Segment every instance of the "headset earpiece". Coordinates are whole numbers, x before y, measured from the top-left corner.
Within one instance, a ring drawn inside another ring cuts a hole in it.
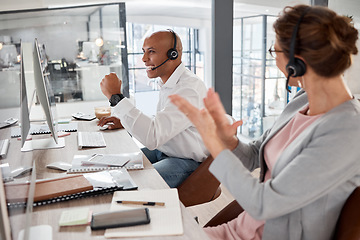
[[[286,67],[287,72],[289,76],[293,77],[297,77],[302,76],[305,74],[306,70],[306,65],[304,61],[302,59],[298,58],[295,57],[293,61],[295,62],[293,63],[288,63]]]
[[[171,60],[175,60],[178,56],[178,53],[176,49],[170,48],[172,49],[169,49],[167,53],[167,57]]]
[[[168,50],[167,55],[168,59],[173,60],[177,59],[178,55],[178,51],[176,50],[177,40],[176,35],[174,31],[170,29],[167,29],[173,34],[174,38],[174,44],[173,48],[172,48]]]
[[[307,8],[302,14],[298,20],[297,24],[295,25],[291,39],[289,53],[289,61],[286,67],[287,74],[288,74],[286,82],[286,87],[287,91],[291,92],[288,86],[289,81],[290,77],[296,77],[303,76],[306,72],[306,65],[304,61],[299,58],[295,58],[295,51],[296,39],[299,27],[302,20],[305,15],[310,9],[311,8]]]

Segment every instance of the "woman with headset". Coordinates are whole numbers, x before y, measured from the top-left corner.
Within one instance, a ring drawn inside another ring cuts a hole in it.
[[[357,54],[356,42],[358,38],[358,32],[353,26],[350,18],[339,15],[325,7],[301,5],[286,7],[274,24],[277,39],[273,48],[269,50],[272,55],[276,54],[276,65],[287,77],[289,85],[302,88],[285,108],[271,129],[267,130],[259,139],[247,144],[240,141],[236,136],[236,128],[241,125],[241,120],[230,125],[225,115],[225,111],[216,92],[210,89],[204,101],[205,109],[199,110],[177,95],[170,96],[171,100],[192,121],[199,131],[207,148],[215,159],[209,169],[232,194],[245,211],[232,221],[222,225],[204,229],[212,239],[304,239],[329,240],[333,235],[335,226],[344,202],[356,187],[360,185],[360,149],[358,145],[360,134],[360,103],[351,94],[343,79],[343,73],[351,64],[351,55]],[[260,181],[249,173],[259,166],[261,170]]]

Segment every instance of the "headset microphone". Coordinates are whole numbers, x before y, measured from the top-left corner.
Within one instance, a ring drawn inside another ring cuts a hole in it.
[[[177,40],[176,35],[174,31],[170,29],[167,30],[169,31],[173,34],[174,40],[174,44],[173,48],[170,48],[167,53],[167,57],[169,57],[163,62],[159,65],[155,67],[154,67],[150,70],[154,70],[158,68],[164,64],[169,60],[173,60],[177,59],[178,55],[178,51],[176,50]]]
[[[302,14],[299,19],[295,27],[294,28],[293,33],[291,39],[289,53],[289,61],[287,65],[286,66],[286,70],[288,74],[287,76],[286,85],[286,90],[291,93],[291,90],[290,90],[288,85],[290,77],[297,77],[302,76],[305,74],[306,70],[306,65],[303,60],[300,59],[295,57],[295,49],[296,39],[299,27],[302,20],[305,15],[310,9],[311,8],[307,8]]]
[[[152,68],[151,70],[154,70],[158,68],[164,64],[169,60],[171,60],[169,58],[164,61],[164,62],[157,66]]]

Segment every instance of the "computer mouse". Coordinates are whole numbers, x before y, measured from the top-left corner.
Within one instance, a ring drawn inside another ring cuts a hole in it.
[[[101,131],[108,129],[109,125],[107,124],[106,124],[102,126],[99,126],[99,130],[103,130]]]
[[[18,168],[17,168],[11,171],[11,176],[15,178],[16,177],[20,176],[28,172],[32,171],[32,167],[30,166],[23,166]]]
[[[62,162],[61,161],[57,162],[54,162],[47,165],[45,166],[48,168],[59,170],[65,171],[69,170],[72,166],[72,164],[66,162]]]

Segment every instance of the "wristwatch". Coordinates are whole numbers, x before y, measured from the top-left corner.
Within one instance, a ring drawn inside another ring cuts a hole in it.
[[[116,106],[118,102],[120,102],[124,97],[124,95],[122,94],[114,94],[114,96],[113,94],[109,100],[111,108],[112,107]]]

